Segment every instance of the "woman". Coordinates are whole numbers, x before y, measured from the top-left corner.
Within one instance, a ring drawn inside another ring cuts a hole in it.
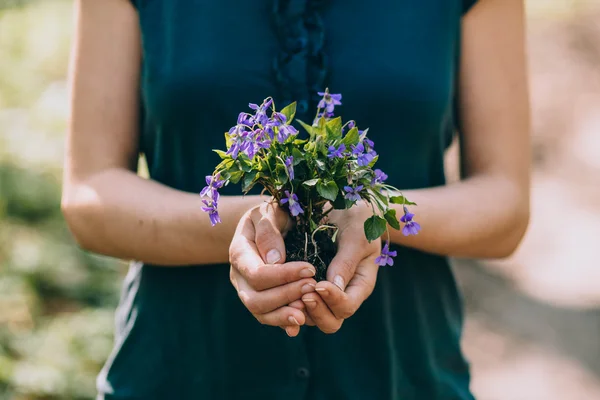
[[[273,0],[240,1],[176,0],[79,0],[77,31],[72,67],[72,119],[69,133],[63,200],[64,214],[78,243],[90,251],[132,260],[117,313],[115,348],[98,379],[99,399],[470,399],[468,366],[460,351],[461,301],[446,257],[504,257],[513,252],[524,234],[528,219],[529,140],[522,1],[514,0],[361,1]],[[222,224],[211,228],[198,194],[217,160],[210,149],[223,147],[223,132],[233,125],[240,111],[272,94],[279,105],[298,100],[298,118],[308,120],[317,102],[316,92],[326,88],[344,95],[339,114],[369,128],[389,183],[400,188],[416,203],[421,234],[407,238],[396,232],[390,237],[398,252],[397,265],[378,269],[373,260],[381,250],[380,242],[366,243],[360,228],[365,217],[361,206],[332,216],[343,228],[337,255],[329,269],[327,282],[314,282],[314,267],[305,263],[285,263],[282,234],[289,222],[285,211],[268,207],[260,196],[238,196],[234,186],[220,202]],[[442,156],[457,127],[461,136],[463,180],[445,186]],[[138,152],[146,154],[151,180],[135,175]]]

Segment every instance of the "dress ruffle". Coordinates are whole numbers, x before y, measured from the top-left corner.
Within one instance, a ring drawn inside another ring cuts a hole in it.
[[[273,70],[279,92],[278,101],[283,105],[297,100],[297,114],[302,115],[310,108],[315,107],[319,99],[317,92],[324,90],[328,62],[324,49],[325,32],[321,12],[327,0],[273,0],[272,18],[276,32],[280,42],[280,50],[273,60]]]

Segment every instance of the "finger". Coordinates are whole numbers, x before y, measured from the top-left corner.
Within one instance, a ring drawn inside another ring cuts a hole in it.
[[[256,319],[263,325],[278,326],[294,326],[298,327],[305,324],[305,317],[303,312],[291,307],[285,306],[270,312],[262,314],[253,314]]]
[[[291,337],[294,337],[298,335],[301,327],[292,325],[290,326],[281,326],[280,328],[284,329],[285,330],[287,335]],[[308,322],[306,313],[304,310],[305,306],[302,300],[297,300],[289,304],[289,306],[297,309],[303,311],[304,315],[305,315],[305,325],[307,321]]]
[[[236,231],[229,248],[229,259],[231,266],[235,269],[252,270],[260,265],[263,265],[264,263],[254,243],[255,236],[255,230],[253,222],[248,213],[239,221]]]
[[[355,275],[349,283],[346,289],[346,294],[350,303],[355,305],[354,312],[372,293],[376,283],[379,267],[375,261],[376,256],[372,256],[362,261],[357,268]],[[340,314],[343,314],[344,310],[340,310]]]
[[[239,288],[238,295],[242,302],[251,313],[256,315],[260,314],[264,314],[285,306],[301,298],[303,294],[313,292],[316,284],[315,279],[304,279],[284,285],[261,291],[256,291],[240,276],[234,276]],[[287,306],[290,308],[302,312],[301,310]]]
[[[262,291],[295,282],[305,278],[311,278],[315,276],[316,272],[315,267],[308,263],[304,262],[293,262],[282,264],[261,264],[256,265],[253,261],[244,261],[238,262],[235,269],[239,272],[252,289],[256,291]],[[249,256],[246,258],[249,260]]]
[[[354,300],[349,297],[347,293],[339,289],[339,287],[328,281],[322,281],[317,284],[315,290],[320,296],[334,316],[339,319],[346,319],[353,315],[360,303],[357,304]]]
[[[297,301],[290,303],[289,306],[292,307],[296,308],[303,311],[305,315],[306,320],[305,325],[311,326],[315,326],[314,322],[310,316],[308,316],[304,302],[301,300],[297,300]],[[281,327],[284,328],[286,327]]]
[[[337,332],[340,328],[344,320],[336,318],[334,314],[329,309],[325,303],[317,293],[310,293],[303,296],[302,299],[305,304],[308,315],[319,328],[319,329],[325,333],[330,334]]]
[[[284,263],[286,254],[282,231],[284,231],[290,219],[289,215],[282,209],[274,203],[265,203],[258,208],[255,208],[250,215],[254,224],[255,230],[255,242],[261,256],[265,263],[273,264],[278,263]]]
[[[338,290],[338,287],[327,281],[323,281],[318,283],[315,289],[332,312],[338,318],[347,319],[353,315],[362,304],[371,294],[375,286],[379,266],[375,262],[375,257],[369,257],[359,263],[355,273],[348,285],[345,292]]]
[[[301,299],[299,299],[289,304],[289,306],[300,310],[304,310],[305,308],[305,306]]]
[[[300,327],[298,326],[286,326],[288,327],[284,327],[284,329],[289,337],[295,337],[299,334],[300,330]]]
[[[340,241],[336,255],[329,265],[327,272],[327,280],[335,284],[342,291],[344,291],[348,283],[354,275],[358,264],[364,256],[363,254],[363,246],[356,243],[350,243],[347,241]]]

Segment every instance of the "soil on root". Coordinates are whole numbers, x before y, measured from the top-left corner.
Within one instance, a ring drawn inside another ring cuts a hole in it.
[[[295,261],[304,261],[313,265],[316,269],[316,273],[315,280],[320,281],[325,280],[327,269],[336,254],[336,244],[332,241],[333,231],[332,229],[318,231],[314,236],[314,245],[310,234],[306,234],[295,228],[287,234],[285,241],[286,251],[286,262]]]

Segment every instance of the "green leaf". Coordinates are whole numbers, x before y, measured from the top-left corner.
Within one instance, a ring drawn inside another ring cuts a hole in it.
[[[251,161],[247,158],[247,156],[243,154],[238,157],[238,162],[241,170],[245,172],[250,172],[252,169],[252,165]]]
[[[214,152],[219,155],[220,158],[224,160],[226,159],[230,159],[231,158],[230,155],[226,154],[226,152],[221,150],[215,149],[213,149],[213,153]]]
[[[376,155],[373,160],[368,164],[369,168],[373,168],[373,167],[376,163],[378,161],[379,155]]]
[[[243,192],[247,192],[254,186],[256,177],[257,177],[258,171],[252,171],[252,172],[245,174],[242,181],[242,190]]]
[[[310,227],[311,231],[315,232],[314,231],[318,228],[318,226],[312,219],[308,220],[310,221]]]
[[[339,190],[337,186],[334,181],[329,181],[324,183],[322,182],[318,182],[317,185],[317,192],[324,198],[333,202],[336,198]]]
[[[229,169],[234,163],[236,161],[232,159],[225,159],[218,164],[216,168],[216,171],[225,170]]]
[[[330,141],[336,140],[341,138],[342,136],[342,122],[340,117],[337,117],[327,122],[326,124],[327,140]]]
[[[280,112],[285,115],[287,119],[286,124],[291,124],[296,112],[296,102],[294,102],[283,108]]]
[[[317,184],[320,180],[318,178],[314,178],[316,179],[313,179],[303,182],[303,185],[310,187],[311,187]]]
[[[370,242],[380,237],[385,231],[387,227],[387,223],[385,219],[376,215],[374,215],[367,219],[364,224],[364,229],[367,240]]]
[[[325,164],[322,160],[316,159],[315,162],[318,168],[324,171],[328,168],[326,166]]]
[[[244,174],[244,172],[242,171],[235,171],[230,173],[230,178],[228,179],[232,182],[230,183],[236,184],[240,181]]]
[[[303,161],[304,157],[304,156],[297,148],[293,148],[292,151],[292,155],[294,160],[293,163],[294,166],[298,165],[299,163]]]
[[[355,145],[359,142],[359,136],[358,129],[355,127],[348,132],[342,140],[342,141],[346,146]]]
[[[231,140],[231,135],[227,132],[224,133],[226,144],[227,149],[228,149],[232,146],[233,142],[232,138]]]
[[[282,184],[283,184],[287,183],[289,179],[287,171],[285,167],[281,168],[278,166],[276,170],[276,173],[278,181]]]
[[[364,129],[362,134],[360,136],[359,141],[362,141],[366,138],[369,128],[365,128],[367,129]]]
[[[411,205],[416,205],[416,203],[408,201],[403,195],[399,195],[395,196],[390,196],[389,201],[394,204]]]
[[[396,216],[396,210],[391,208],[385,212],[384,217],[391,227],[397,230],[401,229],[400,228],[400,225],[398,220]]]
[[[313,127],[300,120],[297,120],[297,122],[299,122],[302,127],[306,130],[309,135],[313,136],[314,134]]]

